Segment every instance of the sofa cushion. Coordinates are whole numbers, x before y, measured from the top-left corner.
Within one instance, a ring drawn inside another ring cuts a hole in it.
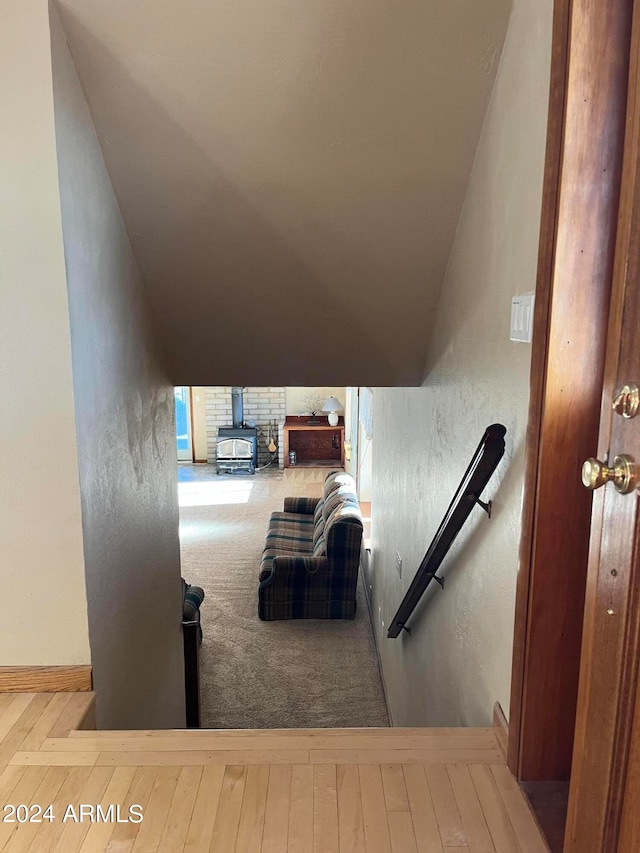
[[[326,539],[323,532],[314,542],[313,551],[313,556],[324,556],[326,553]]]
[[[314,515],[288,512],[273,512],[270,517],[269,526],[270,529],[280,527],[284,525],[292,524],[303,525],[309,528],[313,528],[314,522]]]
[[[313,544],[314,548],[319,539],[324,536],[325,522],[322,517],[314,528],[313,535]]]
[[[336,507],[340,506],[347,500],[357,505],[358,502],[355,494],[348,486],[341,486],[336,490],[334,491],[325,499],[323,509],[323,516],[326,523],[331,514]]]
[[[290,514],[290,517],[286,517],[282,518],[272,517],[269,522],[269,530],[281,530],[294,528],[300,531],[305,531],[309,537],[312,537],[314,528],[312,515],[310,516],[311,522],[303,519],[299,519],[295,514]]]
[[[314,543],[316,542],[318,537],[322,534],[324,527],[324,517],[323,513],[324,503],[324,498],[318,505],[318,507],[314,516],[314,522],[313,537]]]
[[[285,497],[283,508],[285,512],[303,513],[304,514],[313,515],[320,498],[294,497]]]
[[[326,476],[323,486],[323,495],[326,496],[337,487],[344,485],[349,486],[355,493],[356,487],[354,478],[349,474],[343,471],[334,471]]]
[[[265,548],[270,549],[280,549],[295,553],[310,553],[313,549],[314,540],[311,531],[307,529],[302,530],[291,527],[271,530],[267,533]]]
[[[345,495],[340,502],[336,502],[331,511],[325,518],[325,533],[327,530],[327,526],[332,523],[335,519],[353,517],[361,521],[362,516],[359,504],[353,495]]]

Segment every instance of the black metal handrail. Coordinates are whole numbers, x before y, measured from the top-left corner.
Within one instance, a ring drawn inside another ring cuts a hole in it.
[[[501,424],[492,424],[486,430],[439,527],[396,614],[390,624],[387,634],[388,638],[396,638],[403,629],[410,633],[406,624],[430,582],[434,580],[444,589],[444,579],[435,575],[453,542],[476,504],[480,505],[491,518],[491,501],[486,503],[480,500],[480,495],[491,477],[504,453],[506,428]]]

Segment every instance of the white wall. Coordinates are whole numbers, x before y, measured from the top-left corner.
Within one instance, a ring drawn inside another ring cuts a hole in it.
[[[51,30],[56,132],[70,319],[90,637],[99,726],[112,728],[173,727],[184,725],[184,685],[173,388],[162,368],[139,273],[56,10],[51,11]]]
[[[358,487],[358,496],[361,501],[371,502],[372,498],[373,480],[373,438],[367,437],[365,429],[360,421],[357,428],[359,432],[357,449],[359,458],[357,483]]]
[[[510,296],[535,289],[536,267],[549,83],[552,0],[515,0],[497,79],[484,126],[437,311],[428,362],[428,378],[421,389],[375,389],[374,493],[373,498],[373,608],[393,721],[397,725],[490,725],[493,704],[497,699],[508,714],[515,588],[517,572],[531,347],[509,341]],[[446,580],[444,592],[433,584],[411,622],[412,635],[386,640],[386,630],[435,532],[485,428],[494,421],[507,426],[507,453],[484,495],[495,499],[491,521],[476,507],[443,567]],[[395,567],[395,549],[403,556],[403,575],[400,580]]]
[[[346,387],[323,386],[321,387],[287,387],[285,396],[286,414],[296,416],[303,414],[307,414],[308,410],[303,402],[305,397],[310,394],[316,394],[322,396],[325,400],[330,396],[334,396],[339,400],[343,407],[346,405]]]
[[[90,663],[83,559],[80,498],[76,450],[69,325],[56,161],[47,0],[3,0],[0,31],[0,149],[3,155],[0,176],[0,381],[3,414],[0,418],[0,567],[0,665],[41,665],[86,664]]]

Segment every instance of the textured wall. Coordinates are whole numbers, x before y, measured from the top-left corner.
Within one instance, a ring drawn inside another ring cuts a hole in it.
[[[284,465],[284,442],[283,429],[285,417],[285,389],[281,387],[248,387],[244,389],[243,399],[245,420],[254,420],[258,431],[258,466],[266,465],[271,458],[268,447],[269,421],[275,421],[278,431],[278,464],[281,469]],[[215,463],[216,455],[216,439],[218,427],[232,426],[231,386],[207,386],[205,390],[205,402],[207,433],[207,453],[209,462]]]
[[[488,725],[496,699],[508,714],[515,591],[518,557],[530,356],[530,345],[509,342],[510,299],[513,294],[534,290],[535,279],[548,97],[552,0],[515,0],[498,75],[486,119],[433,327],[426,382],[421,389],[376,389],[374,396],[373,570],[368,578],[392,716],[396,725]],[[386,640],[386,629],[434,534],[486,425],[498,421],[507,427],[507,453],[485,494],[495,500],[491,521],[476,507],[444,565],[445,591],[433,584],[412,620],[412,636]],[[395,550],[403,557],[403,578],[396,573]]]
[[[173,390],[160,367],[140,278],[92,124],[55,9],[51,15],[54,92],[60,190],[69,304],[90,639],[99,726],[112,728],[171,727],[184,725],[184,687]]]
[[[46,0],[5,0],[1,6],[0,47],[0,126],[2,165],[0,176],[0,382],[2,397],[0,424],[0,558],[2,589],[0,600],[0,665],[86,664],[90,663],[82,545],[81,514],[75,432],[69,324],[56,161],[48,13]]]

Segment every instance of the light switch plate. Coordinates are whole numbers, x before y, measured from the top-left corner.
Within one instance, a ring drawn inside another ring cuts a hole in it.
[[[511,307],[510,340],[520,342],[531,343],[533,330],[534,293],[528,293],[512,297]]]

